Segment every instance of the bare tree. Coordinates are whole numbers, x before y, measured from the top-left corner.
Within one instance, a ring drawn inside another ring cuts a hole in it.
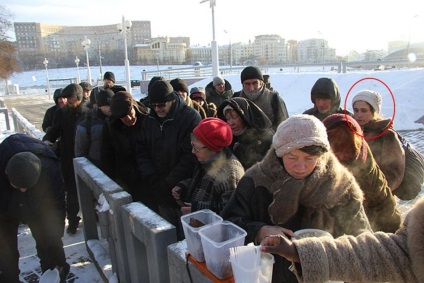
[[[11,17],[13,17],[6,7],[0,4],[0,79],[7,80],[14,72],[19,71],[19,65],[16,56],[16,52],[15,48],[7,35],[7,31],[12,27]]]

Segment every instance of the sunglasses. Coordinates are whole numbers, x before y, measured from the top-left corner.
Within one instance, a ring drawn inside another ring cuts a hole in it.
[[[149,105],[152,106],[150,107],[154,109],[157,108],[161,109],[164,108],[166,105],[166,103],[153,103]]]

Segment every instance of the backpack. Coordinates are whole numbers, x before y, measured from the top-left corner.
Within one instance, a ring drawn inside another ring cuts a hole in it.
[[[404,177],[401,183],[397,189],[393,193],[399,198],[403,200],[409,200],[413,199],[421,192],[422,186],[424,182],[424,156],[417,150],[403,137],[398,133],[397,134],[399,139],[405,152],[405,170]]]

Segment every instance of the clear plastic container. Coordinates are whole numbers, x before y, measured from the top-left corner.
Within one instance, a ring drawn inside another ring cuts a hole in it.
[[[327,236],[333,238],[331,234],[328,232],[324,230],[316,229],[303,229],[296,231],[293,233],[297,236],[293,239],[298,239],[310,237],[320,237]]]
[[[260,263],[256,268],[247,268],[241,265],[235,261],[231,261],[230,258],[233,273],[234,277],[235,283],[272,283],[272,276],[274,260],[274,255],[267,253],[262,253]]]
[[[222,221],[201,229],[199,232],[201,239],[207,268],[219,279],[223,279],[232,275],[231,264],[229,260],[230,256],[230,248],[244,245],[245,238],[247,234],[245,230],[234,224],[228,221]]]
[[[187,245],[188,252],[193,256],[196,261],[201,262],[205,262],[204,255],[202,245],[201,238],[199,234],[199,230],[213,223],[220,222],[224,219],[214,212],[208,209],[204,209],[187,214],[181,217],[181,220]],[[200,227],[194,227],[190,225],[190,220],[192,218],[203,223],[205,225]]]

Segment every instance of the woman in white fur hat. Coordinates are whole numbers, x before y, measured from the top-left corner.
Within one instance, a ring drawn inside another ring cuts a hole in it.
[[[363,90],[354,95],[352,102],[354,117],[363,130],[365,140],[367,141],[377,163],[380,167],[384,174],[391,190],[396,195],[396,190],[403,180],[405,168],[405,155],[401,143],[398,138],[397,134],[393,128],[393,122],[391,118],[382,118],[381,113],[382,100],[381,95],[377,92],[369,90]]]
[[[313,228],[325,230],[335,238],[345,234],[356,235],[371,229],[362,204],[363,198],[362,192],[351,173],[343,166],[339,162],[330,149],[325,126],[316,117],[309,115],[294,115],[280,124],[273,138],[272,146],[262,161],[255,164],[245,173],[221,215],[247,231],[246,243],[254,242],[259,243],[268,235],[285,235],[293,237],[293,232],[300,229]],[[291,263],[276,254],[272,282],[298,282],[295,276],[288,268]]]

